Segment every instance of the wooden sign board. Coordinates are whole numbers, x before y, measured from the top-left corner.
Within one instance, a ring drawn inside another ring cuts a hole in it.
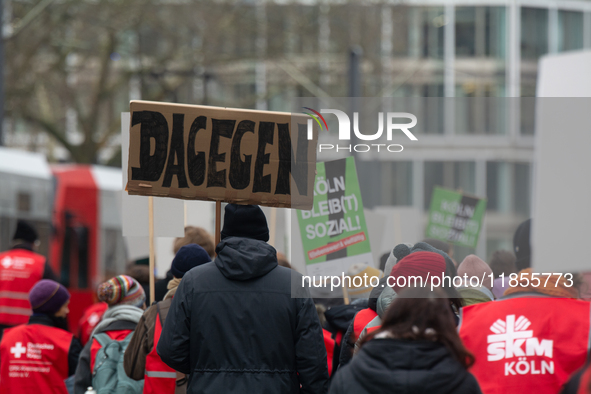
[[[317,128],[313,129],[313,138],[308,141],[308,127],[315,127],[308,116],[288,113],[248,110],[142,101],[130,101],[131,116],[127,190],[129,194],[227,202],[304,209],[312,208],[316,162]]]

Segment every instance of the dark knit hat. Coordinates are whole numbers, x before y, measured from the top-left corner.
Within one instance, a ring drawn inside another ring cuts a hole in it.
[[[513,239],[514,251],[516,258],[517,259],[515,263],[518,271],[520,271],[531,266],[531,246],[530,241],[531,219],[528,219],[519,225],[515,232]]]
[[[408,280],[409,276],[420,277],[426,282],[428,276],[432,277],[436,276],[440,277],[446,270],[446,263],[444,258],[441,254],[433,252],[428,252],[419,251],[410,254],[398,261],[391,271],[390,276],[396,278],[396,281],[392,281],[389,283],[394,285],[390,287],[396,290],[400,288],[400,284],[406,282],[406,286],[401,287],[408,287],[409,283],[413,284],[416,282]],[[399,277],[405,277],[407,280],[400,281]],[[420,286],[420,281],[417,281],[417,286]]]
[[[246,205],[228,204],[225,208],[225,212],[223,228],[221,232],[221,240],[230,237],[241,237],[259,240],[267,242],[269,239],[269,232],[265,215],[259,206],[255,205]]]
[[[16,240],[21,240],[29,243],[33,243],[39,239],[38,234],[34,227],[27,222],[20,219],[17,223],[17,227],[13,237],[13,241]]]
[[[189,244],[180,248],[172,261],[171,272],[175,278],[182,278],[186,272],[193,268],[212,261],[208,253],[200,246],[196,244]]]
[[[34,313],[40,313],[52,315],[58,312],[61,308],[70,298],[70,294],[64,286],[52,280],[44,279],[36,283],[30,291],[29,294],[29,299]]]

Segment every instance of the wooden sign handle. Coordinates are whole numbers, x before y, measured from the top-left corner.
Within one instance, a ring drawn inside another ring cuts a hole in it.
[[[277,212],[277,208],[273,207],[272,206],[270,214],[269,233],[270,233],[269,242],[268,242],[271,246],[275,247],[276,241],[276,234]]]
[[[149,221],[149,274],[150,272],[149,281],[149,287],[150,295],[149,306],[153,303],[155,299],[155,278],[154,274],[155,268],[155,259],[154,236],[154,210],[153,197],[149,195],[148,199]]]
[[[219,243],[220,243],[221,239],[221,201],[216,201],[215,223],[215,242],[216,248]]]
[[[348,291],[347,287],[344,283],[342,287],[344,303],[345,305],[349,305],[350,303]]]

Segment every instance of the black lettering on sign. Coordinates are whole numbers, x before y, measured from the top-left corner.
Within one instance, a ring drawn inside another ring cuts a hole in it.
[[[205,177],[206,162],[205,160],[206,154],[202,151],[196,153],[196,145],[195,147],[196,136],[199,130],[206,129],[207,118],[204,116],[198,116],[193,122],[190,128],[188,139],[187,152],[187,158],[189,179],[194,186],[199,186],[203,184]]]
[[[219,149],[220,137],[231,138],[233,133],[236,120],[224,120],[212,119],[212,131],[209,155],[207,182],[207,187],[226,187],[226,170],[217,171],[217,162],[225,162],[226,153],[219,153]]]
[[[184,155],[184,114],[173,114],[173,124],[170,149],[168,160],[162,186],[165,187],[171,187],[171,184],[173,175],[177,175],[178,184],[179,188],[188,188],[185,172]],[[174,164],[175,158],[176,157],[177,164]]]
[[[286,122],[285,124],[278,124],[278,142],[279,164],[275,194],[290,194],[290,173],[292,174],[296,186],[301,195],[307,195],[307,188],[308,184],[307,180],[308,166],[307,156],[308,152],[307,131],[307,126],[302,124],[298,124],[298,144],[296,154],[294,155],[291,138],[289,132],[289,126]]]
[[[137,111],[133,113],[131,127],[141,123],[140,134],[140,141],[139,158],[140,168],[132,167],[131,180],[148,181],[154,182],[158,180],[164,168],[168,147],[168,124],[165,117],[161,113],[152,111]],[[154,139],[154,154],[151,156],[151,140]]]
[[[253,193],[259,192],[270,193],[271,191],[271,175],[267,175],[263,176],[264,166],[269,163],[270,154],[265,154],[266,144],[273,144],[275,123],[273,122],[259,122],[259,136],[256,161],[255,162],[253,186]]]
[[[244,161],[242,161],[241,156],[240,147],[243,135],[247,132],[254,133],[255,122],[247,120],[244,120],[239,123],[237,127],[232,141],[229,176],[229,181],[232,188],[239,190],[245,189],[250,183],[250,174],[252,158],[252,155],[244,155]]]

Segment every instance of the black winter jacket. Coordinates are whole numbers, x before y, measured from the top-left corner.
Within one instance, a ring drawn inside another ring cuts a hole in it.
[[[400,394],[480,394],[481,390],[475,378],[460,363],[455,360],[445,346],[436,342],[424,341],[414,341],[395,339],[373,339],[365,344],[349,364],[339,369],[331,384],[329,394],[365,394],[395,393]]]
[[[223,240],[216,249],[218,255],[214,262],[195,267],[185,274],[175,295],[156,350],[164,362],[177,371],[190,375],[187,393],[255,393],[259,394],[296,393],[326,393],[328,377],[327,363],[322,331],[315,307],[306,290],[307,298],[292,298],[291,289],[292,274],[301,283],[301,274],[277,265],[276,250],[265,242],[245,238],[231,237]]]

